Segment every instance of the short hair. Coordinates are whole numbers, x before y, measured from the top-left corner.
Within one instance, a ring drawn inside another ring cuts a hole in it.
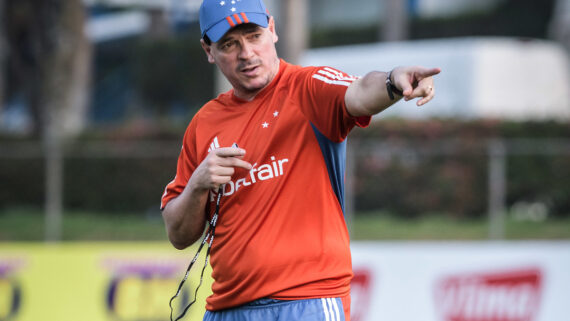
[[[208,34],[204,34],[203,38],[202,38],[207,45],[210,46],[212,44],[211,39],[206,35]]]

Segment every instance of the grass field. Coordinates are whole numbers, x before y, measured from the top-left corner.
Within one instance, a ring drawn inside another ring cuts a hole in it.
[[[415,220],[405,220],[381,213],[364,213],[356,216],[350,227],[352,240],[484,240],[488,238],[488,227],[486,220],[468,221],[456,221],[440,216],[434,215]],[[69,212],[64,214],[62,237],[63,241],[106,241],[167,240],[163,223],[159,213],[145,216],[129,214],[111,214],[76,212]],[[0,212],[0,241],[42,241],[44,237],[44,215],[39,211],[20,209]],[[505,235],[507,240],[536,239],[570,239],[570,218],[555,220],[548,220],[541,222],[522,222],[507,220],[505,228]]]
[[[357,240],[483,240],[488,239],[489,229],[487,220],[456,221],[442,216],[432,216],[414,220],[406,220],[398,219],[387,215],[377,214],[375,215],[361,215],[357,217],[352,225],[352,239]],[[505,222],[505,238],[509,240],[538,239],[570,239],[570,218],[556,220],[547,220],[542,222],[516,221],[509,219]]]

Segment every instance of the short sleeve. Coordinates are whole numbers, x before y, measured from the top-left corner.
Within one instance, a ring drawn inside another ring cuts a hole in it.
[[[308,67],[300,70],[296,76],[295,82],[300,85],[294,87],[301,99],[301,108],[303,113],[316,128],[331,141],[338,142],[343,141],[354,126],[366,127],[370,124],[371,117],[353,117],[348,113],[345,102],[345,93],[348,88],[356,78],[345,73],[330,67]]]

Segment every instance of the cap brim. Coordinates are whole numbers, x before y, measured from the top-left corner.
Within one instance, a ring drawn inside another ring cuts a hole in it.
[[[242,20],[242,23],[237,24],[232,27],[228,21],[224,19],[215,24],[204,33],[209,37],[212,42],[217,42],[232,28],[244,23],[249,23],[253,23],[262,27],[265,28],[268,26],[268,16],[264,14],[258,13],[244,13],[247,17],[248,21],[246,22]]]

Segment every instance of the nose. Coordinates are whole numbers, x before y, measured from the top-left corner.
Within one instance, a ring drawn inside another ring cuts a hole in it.
[[[245,40],[241,42],[240,47],[239,58],[242,59],[246,60],[252,57],[254,53],[253,50],[253,45],[252,45]]]

